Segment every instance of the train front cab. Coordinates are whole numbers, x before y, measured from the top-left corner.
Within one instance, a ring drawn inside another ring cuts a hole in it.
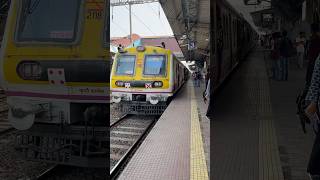
[[[106,167],[107,143],[108,112],[109,78],[109,50],[106,46],[107,34],[107,4],[106,0],[68,0],[40,1],[18,0],[12,0],[8,16],[1,54],[1,85],[6,94],[9,107],[9,120],[13,127],[21,130],[17,138],[17,148],[21,150],[27,159],[81,166]]]
[[[110,83],[111,83],[111,101],[115,103],[120,103],[122,106],[124,111],[131,114],[139,114],[158,115],[162,113],[167,106],[167,102],[174,94],[183,83],[184,79],[184,70],[179,70],[185,66],[179,63],[170,50],[164,49],[159,47],[145,46],[140,46],[138,47],[128,48],[117,54],[116,59],[113,65]]]

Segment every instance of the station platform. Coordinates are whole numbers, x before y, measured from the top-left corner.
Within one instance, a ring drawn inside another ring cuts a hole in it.
[[[198,179],[205,180],[210,178],[208,173],[209,167],[205,161],[209,162],[209,145],[204,146],[204,142],[209,142],[209,129],[210,125],[208,119],[204,120],[201,119],[202,116],[199,110],[198,102],[200,98],[198,91],[204,88],[203,86],[195,88],[190,80],[184,86],[179,92],[142,143],[124,169],[118,178],[120,180],[143,180],[141,179],[156,180]],[[202,134],[202,126],[206,133],[207,134]],[[200,121],[206,121],[205,124],[201,124]],[[199,105],[203,107],[204,103]]]
[[[234,180],[242,179],[249,180],[309,180],[306,170],[314,138],[313,131],[308,126],[308,134],[303,134],[299,119],[296,114],[296,98],[298,94],[304,87],[305,69],[298,69],[295,57],[289,60],[289,81],[275,81],[269,77],[270,63],[269,54],[267,50],[256,48],[238,67],[214,97],[214,119],[210,122],[205,116],[207,107],[202,98],[202,93],[204,89],[204,84],[199,87],[194,87],[190,82],[183,88],[164,113],[129,162],[118,179],[205,179]]]
[[[296,105],[295,103],[298,93],[304,88],[305,70],[298,69],[296,59],[292,57],[289,61],[289,76],[288,81],[276,81],[270,78],[269,72],[271,61],[269,58],[268,52],[262,49],[257,49],[241,64],[217,95],[215,99],[215,116],[211,128],[211,165],[212,170],[211,179],[228,180],[244,179],[249,180],[309,180],[306,170],[309,157],[313,141],[313,132],[309,129],[307,134],[304,134],[301,128],[299,119],[296,115]]]

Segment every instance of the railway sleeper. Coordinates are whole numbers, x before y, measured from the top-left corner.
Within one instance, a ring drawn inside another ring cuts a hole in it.
[[[128,114],[143,115],[160,115],[164,112],[167,107],[167,102],[159,103],[157,105],[153,105],[149,103],[145,102],[139,102],[133,101],[131,102],[122,102],[122,112],[124,112]]]
[[[23,157],[28,160],[37,161],[60,164],[84,167],[105,168],[107,160],[107,152],[109,152],[109,142],[107,139],[108,128],[95,128],[97,129],[81,127],[68,127],[63,131],[58,126],[54,127],[46,125],[36,125],[31,130],[21,131],[16,135],[16,149],[21,152]],[[87,133],[83,132],[87,130]]]

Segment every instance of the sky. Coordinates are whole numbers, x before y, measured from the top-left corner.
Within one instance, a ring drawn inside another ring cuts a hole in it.
[[[173,35],[173,33],[165,15],[159,3],[148,3],[146,4],[136,5],[132,5],[132,32],[142,36],[154,36],[169,35]],[[130,34],[129,21],[129,6],[117,6],[115,7],[110,7],[110,23],[111,27],[110,32],[111,37],[121,37],[126,36]]]
[[[165,15],[159,3],[146,3],[148,4],[132,5],[132,32],[139,35],[144,36],[152,36],[173,35],[173,33]],[[110,7],[110,33],[111,37],[122,37],[126,36],[130,34],[129,21],[129,6],[117,6],[115,7]],[[263,3],[259,6],[248,6],[244,5],[243,0],[226,0],[241,13],[242,13],[247,20],[254,26],[250,14],[250,12],[258,10],[265,8],[270,4],[266,3]]]

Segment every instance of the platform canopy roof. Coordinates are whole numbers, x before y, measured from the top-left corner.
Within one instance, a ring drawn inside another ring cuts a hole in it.
[[[10,0],[0,0],[0,15],[2,16],[6,16],[9,8],[10,2]]]
[[[210,0],[159,0],[170,24],[173,31],[174,35],[178,42],[186,60],[203,60],[209,56],[209,41],[210,11]]]
[[[305,0],[272,0],[271,2],[274,9],[276,13],[280,15],[284,18],[289,21],[296,21],[300,19],[302,14],[302,5]]]

